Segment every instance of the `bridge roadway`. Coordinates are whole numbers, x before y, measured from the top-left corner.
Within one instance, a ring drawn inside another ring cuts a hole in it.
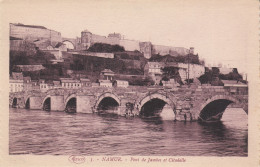
[[[154,87],[141,87],[131,86],[127,88],[114,88],[92,87],[87,87],[79,89],[65,89],[61,88],[57,89],[53,89],[43,93],[39,91],[34,90],[26,92],[14,93],[10,93],[9,98],[9,103],[10,107],[14,106],[19,108],[38,109],[43,109],[45,103],[49,102],[49,107],[51,111],[64,111],[68,105],[70,105],[72,100],[74,99],[77,113],[92,113],[97,112],[100,105],[105,98],[113,99],[118,105],[114,112],[119,115],[125,115],[129,105],[126,104],[132,104],[133,107],[131,111],[135,115],[139,115],[144,109],[145,104],[153,104],[148,101],[155,100],[162,102],[162,107],[166,104],[171,110],[167,112],[173,112],[176,120],[182,120],[186,119],[191,120],[197,120],[200,118],[206,119],[219,113],[223,113],[227,107],[241,108],[248,114],[248,87],[234,87],[212,86],[197,86],[193,85],[189,86],[185,85],[186,86],[172,88]]]

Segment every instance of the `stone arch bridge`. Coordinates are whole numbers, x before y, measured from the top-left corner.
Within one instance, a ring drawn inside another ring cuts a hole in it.
[[[114,88],[88,87],[80,89],[62,89],[62,88],[50,90],[44,93],[39,91],[32,91],[16,93],[11,93],[9,96],[9,103],[10,107],[26,108],[31,109],[43,109],[47,103],[50,111],[63,111],[70,105],[74,103],[77,113],[89,113],[98,112],[100,107],[109,107],[110,104],[116,104],[116,108],[112,111],[119,115],[125,115],[127,111],[131,110],[131,113],[135,115],[140,115],[143,113],[155,112],[152,109],[157,108],[161,109],[166,105],[171,109],[167,112],[173,112],[177,120],[189,119],[193,120],[202,119],[206,119],[212,116],[223,113],[227,107],[241,108],[248,114],[248,87],[234,87],[212,86],[192,86],[189,87],[185,86],[168,89],[161,87],[140,87]],[[128,105],[131,104],[132,108],[130,110]]]

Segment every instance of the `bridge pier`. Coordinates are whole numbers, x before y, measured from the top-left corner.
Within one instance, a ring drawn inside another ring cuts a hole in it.
[[[42,109],[41,102],[42,104],[42,97],[38,96],[34,97],[36,96],[33,96],[29,97],[28,101],[29,99],[29,108],[32,109]]]
[[[51,111],[63,111],[65,110],[64,97],[65,96],[61,95],[59,96],[51,96]]]
[[[83,95],[82,96],[78,95],[76,99],[77,99],[77,104],[76,109],[77,107],[77,113],[93,113],[93,105],[91,99],[93,97],[89,96]]]

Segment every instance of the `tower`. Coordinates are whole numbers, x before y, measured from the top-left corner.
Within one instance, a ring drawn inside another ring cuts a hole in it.
[[[190,47],[190,54],[194,54],[194,47]]]
[[[81,32],[81,44],[86,48],[90,47],[91,43],[92,35],[91,31],[90,33],[87,29]]]

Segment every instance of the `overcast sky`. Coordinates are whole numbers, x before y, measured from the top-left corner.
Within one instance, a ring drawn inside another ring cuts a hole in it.
[[[87,29],[93,33],[106,36],[110,33],[115,32],[121,33],[127,39],[133,39],[141,41],[150,41],[154,44],[181,47],[195,47],[195,51],[199,54],[200,58],[206,59],[206,64],[211,63],[220,63],[237,67],[242,71],[246,70],[250,52],[249,50],[253,28],[256,20],[254,19],[257,15],[254,4],[247,0],[230,0],[226,1],[218,0],[189,0],[167,1],[122,1],[116,0],[106,1],[101,0],[97,1],[47,1],[35,4],[31,1],[23,1],[10,4],[7,11],[10,23],[18,23],[40,25],[61,32],[63,37],[73,37],[80,36],[81,31]]]

